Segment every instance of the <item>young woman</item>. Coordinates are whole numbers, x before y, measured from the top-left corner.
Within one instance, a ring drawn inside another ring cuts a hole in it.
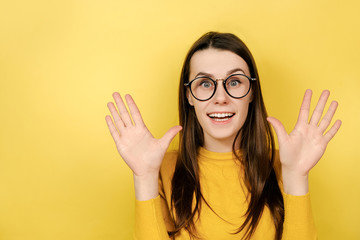
[[[193,44],[186,57],[182,70],[179,89],[179,108],[180,126],[173,127],[160,139],[155,139],[145,126],[139,111],[130,95],[124,96],[130,111],[129,114],[119,93],[115,92],[113,95],[118,111],[111,101],[108,106],[114,120],[110,116],[106,116],[106,121],[119,153],[133,172],[136,198],[136,217],[134,238],[138,240],[153,239],[211,239],[215,240],[226,239],[317,239],[311,209],[308,188],[308,174],[324,153],[328,143],[340,128],[341,121],[337,120],[327,132],[338,104],[334,100],[321,120],[322,114],[330,92],[324,90],[309,121],[309,111],[312,92],[308,89],[305,93],[296,125],[293,131],[288,135],[279,120],[267,116],[261,92],[259,76],[254,60],[249,50],[243,42],[233,34],[208,32]],[[166,153],[169,144],[179,131],[180,136],[179,147],[177,151]],[[275,146],[270,124],[273,126],[278,137],[279,151],[275,151]]]

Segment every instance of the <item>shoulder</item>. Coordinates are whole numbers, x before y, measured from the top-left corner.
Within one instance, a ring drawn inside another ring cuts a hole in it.
[[[175,169],[177,159],[178,155],[178,151],[174,150],[170,151],[167,151],[165,155],[161,166],[160,173],[163,176],[172,176]]]
[[[160,169],[159,178],[159,187],[161,197],[167,200],[168,203],[170,207],[171,186],[171,184],[172,178],[174,173],[177,160],[178,152],[176,151],[168,151],[165,155]]]

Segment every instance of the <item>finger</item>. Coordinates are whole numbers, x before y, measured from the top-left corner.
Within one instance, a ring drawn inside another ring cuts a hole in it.
[[[273,117],[268,117],[267,120],[273,127],[275,131],[278,138],[278,141],[279,143],[285,141],[288,135],[282,123],[277,119]]]
[[[120,116],[125,126],[131,126],[132,124],[132,122],[129,114],[127,109],[126,108],[124,103],[119,93],[115,92],[114,94],[113,92],[113,97],[119,110]]]
[[[115,122],[115,124],[119,131],[125,127],[125,126],[121,118],[120,117],[120,116],[113,103],[111,102],[110,101],[107,105]]]
[[[321,95],[317,104],[312,115],[310,122],[310,124],[315,125],[317,126],[322,115],[328,98],[330,93],[328,90],[324,90]]]
[[[125,98],[131,114],[133,120],[135,125],[140,125],[144,126],[145,125],[142,118],[141,114],[131,95],[126,95]]]
[[[160,140],[160,144],[165,147],[168,148],[168,147],[173,139],[182,128],[181,126],[175,126],[173,127],[167,131],[164,135]]]
[[[110,116],[108,115],[106,115],[105,119],[107,123],[109,130],[117,146],[120,141],[120,137],[118,132]]]
[[[340,120],[337,120],[329,130],[324,136],[324,137],[327,142],[328,143],[335,135],[339,129],[342,123]]]
[[[319,130],[323,133],[328,127],[329,126],[336,111],[338,104],[336,101],[333,101],[330,105],[328,110],[327,112],[321,121],[319,125]]]
[[[308,88],[305,92],[299,114],[297,122],[298,124],[301,123],[308,123],[309,114],[310,108],[311,99],[312,95],[312,91],[309,89]]]

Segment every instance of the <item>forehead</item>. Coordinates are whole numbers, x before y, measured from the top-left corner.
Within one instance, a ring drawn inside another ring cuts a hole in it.
[[[192,57],[190,61],[190,79],[195,76],[200,72],[206,73],[214,76],[217,78],[222,78],[226,77],[228,72],[234,69],[239,68],[243,70],[246,75],[250,76],[249,70],[247,64],[243,58],[232,52],[227,50],[220,50],[212,48],[203,50],[197,51]]]

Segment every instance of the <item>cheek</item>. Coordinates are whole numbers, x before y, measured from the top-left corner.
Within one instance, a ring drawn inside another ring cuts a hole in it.
[[[193,106],[195,110],[195,112],[197,119],[202,127],[205,127],[203,126],[205,118],[207,118],[205,107],[206,109],[206,106],[204,106],[204,104],[198,102],[193,105]]]
[[[196,104],[194,105],[193,106],[195,110],[196,116],[198,120],[202,117],[203,113],[202,109],[197,106]]]
[[[239,109],[239,113],[238,111],[239,117],[239,121],[240,129],[246,120],[248,116],[249,112],[249,104],[251,103],[249,103],[242,105]]]
[[[248,113],[249,107],[249,103],[248,103],[244,105],[243,105],[241,109],[241,114],[246,117]]]

